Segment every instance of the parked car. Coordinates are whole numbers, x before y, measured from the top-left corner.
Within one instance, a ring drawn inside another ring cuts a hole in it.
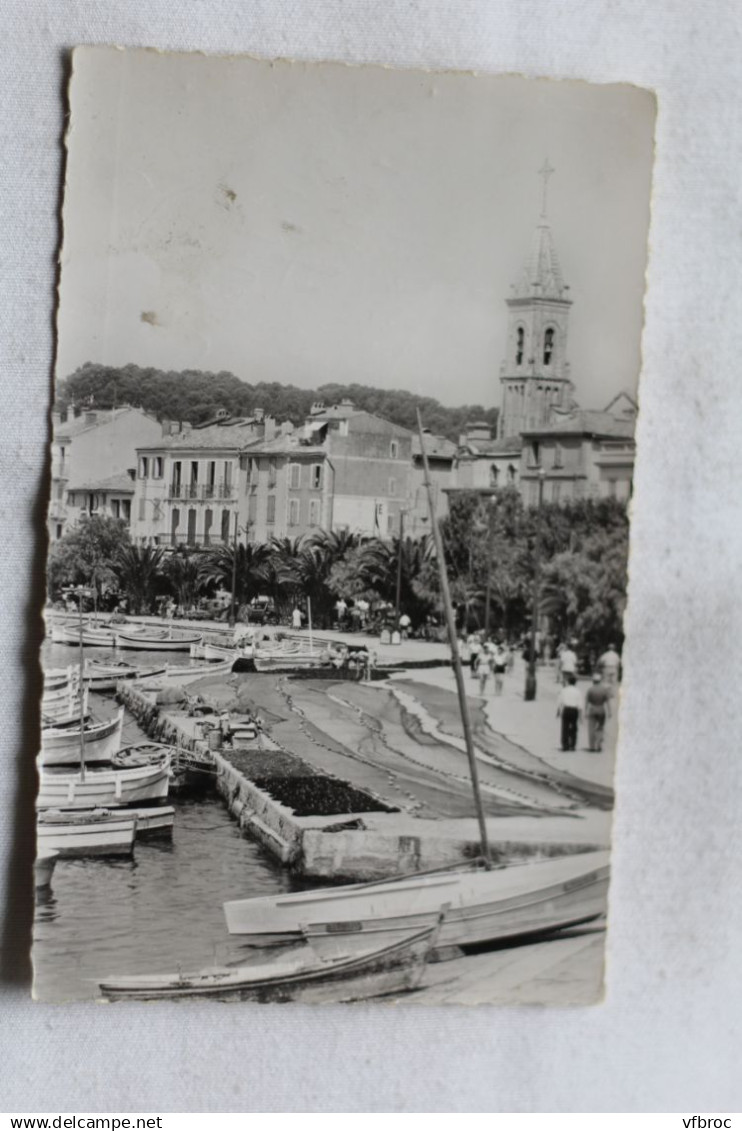
[[[252,624],[278,624],[278,619],[277,612],[273,599],[267,596],[258,596],[252,600],[243,610],[243,619]]]

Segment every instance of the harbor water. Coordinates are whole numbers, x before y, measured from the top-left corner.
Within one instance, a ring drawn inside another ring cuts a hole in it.
[[[131,859],[82,858],[57,860],[50,893],[37,893],[33,951],[35,995],[46,1002],[98,997],[98,982],[107,975],[199,969],[204,967],[255,960],[256,951],[245,951],[238,939],[227,935],[222,908],[224,900],[291,889],[291,875],[256,843],[243,836],[216,791],[199,798],[168,800],[176,808],[172,840],[138,840]],[[78,661],[76,648],[46,643],[42,659],[45,668],[58,668]],[[111,696],[92,695],[91,711],[104,718],[117,708]],[[155,666],[160,658],[157,653],[126,652],[125,659],[135,665]],[[146,738],[128,714],[124,726],[123,745]],[[86,657],[110,661],[116,652],[86,648]],[[190,662],[187,654],[172,654],[166,662]]]

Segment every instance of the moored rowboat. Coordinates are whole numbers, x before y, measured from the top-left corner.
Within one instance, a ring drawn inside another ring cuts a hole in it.
[[[55,766],[79,765],[81,756],[81,733],[79,725],[75,726],[42,728],[41,749],[38,761],[42,767]],[[113,718],[102,722],[86,725],[82,733],[84,748],[84,759],[86,764],[110,762],[112,757],[120,749],[124,712],[121,707]]]
[[[175,809],[171,806],[163,806],[159,807],[144,807],[128,810],[137,817],[136,834],[137,838],[146,837],[172,837]]]
[[[303,670],[325,667],[329,666],[330,661],[327,653],[316,651],[302,651],[298,649],[271,649],[255,648],[253,656],[255,667],[258,672],[273,672]]]
[[[262,1002],[344,1002],[402,993],[414,988],[421,978],[427,958],[436,941],[441,917],[436,915],[435,921],[391,946],[370,948],[365,952],[326,961],[308,948],[288,959],[232,968],[215,968],[189,974],[143,975],[111,977],[99,985],[105,999],[203,998],[247,1000]]]
[[[81,631],[79,626],[70,626],[60,627],[54,630],[52,636],[53,642],[79,646],[81,642],[81,634],[83,646],[102,648],[114,647],[115,639],[115,633],[113,629],[102,628],[84,624]]]
[[[441,931],[441,945],[465,946],[557,930],[593,919],[605,913],[609,873],[607,852],[590,852],[487,871],[474,868],[415,875],[375,883],[344,886],[229,902],[223,905],[229,932],[243,936],[246,945],[262,946],[298,941],[306,929],[316,935],[331,934],[337,938],[364,936],[369,939],[394,940],[419,925],[420,918],[445,903],[451,904]]]
[[[72,857],[88,855],[130,855],[133,850],[137,821],[136,814],[126,811],[114,812],[104,809],[70,811],[46,810],[37,816],[37,844],[41,851],[55,850],[61,857]]]
[[[43,889],[51,886],[53,872],[59,855],[58,851],[49,849],[39,849],[34,864],[34,881],[36,889]]]
[[[116,647],[120,649],[180,652],[188,652],[193,644],[199,644],[202,639],[202,634],[184,632],[174,633],[167,630],[143,631],[126,631],[118,630],[115,635]]]
[[[168,795],[170,776],[170,754],[158,749],[158,760],[143,764],[99,769],[87,769],[83,780],[81,772],[42,767],[40,771],[39,789],[36,804],[38,809],[51,808],[87,808],[103,806],[109,807],[165,799]]]
[[[97,692],[110,690],[114,690],[119,682],[136,679],[149,678],[159,674],[165,669],[155,667],[146,669],[129,664],[124,661],[113,661],[109,663],[93,660],[89,660],[85,663],[84,672],[84,680],[92,690]]]

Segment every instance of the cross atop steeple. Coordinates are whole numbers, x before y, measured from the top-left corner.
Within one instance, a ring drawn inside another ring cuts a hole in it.
[[[549,164],[548,157],[537,173],[543,178],[542,201],[541,216],[544,220],[547,215],[548,183],[549,178],[556,170]]]

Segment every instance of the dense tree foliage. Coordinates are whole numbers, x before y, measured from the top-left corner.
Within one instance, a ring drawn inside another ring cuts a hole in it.
[[[83,515],[79,523],[70,529],[63,538],[53,544],[50,550],[47,567],[47,580],[50,593],[57,597],[64,587],[82,585],[95,588],[98,600],[104,600],[107,594],[118,589],[118,576],[115,564],[121,550],[130,545],[130,534],[124,522],[111,517]]]
[[[233,415],[249,415],[256,408],[263,408],[281,420],[288,419],[297,424],[303,421],[315,400],[331,405],[349,397],[359,407],[412,430],[416,429],[416,409],[420,409],[425,426],[456,441],[468,421],[485,420],[495,427],[498,410],[477,405],[446,407],[433,398],[420,396],[401,390],[387,390],[361,385],[326,384],[312,391],[273,382],[248,383],[227,372],[212,373],[200,371],[169,372],[129,365],[119,368],[88,363],[60,383],[57,396],[58,406],[64,410],[71,404],[82,406],[92,404],[102,409],[128,404],[142,408],[157,417],[187,421],[195,425],[214,418],[218,409],[225,409]]]
[[[167,549],[131,545],[125,526],[116,520],[94,517],[84,519],[51,549],[49,568],[50,591],[56,598],[65,585],[94,585],[100,600],[113,604],[124,595],[130,612],[152,612],[160,595],[170,593],[183,613],[217,589],[235,592],[239,613],[244,617],[250,602],[259,595],[272,598],[279,619],[287,621],[296,602],[307,612],[309,600],[314,625],[322,629],[332,625],[337,597],[366,600],[374,609],[395,607],[398,583],[401,607],[418,627],[441,612],[437,562],[431,537],[383,542],[343,532],[322,532],[310,537],[215,547],[211,550]],[[536,562],[540,560],[540,612],[551,632],[561,639],[576,636],[585,654],[596,654],[610,642],[621,644],[627,580],[628,519],[625,509],[613,500],[579,501],[562,505],[545,503],[540,510],[524,507],[518,491],[506,489],[484,498],[473,492],[453,496],[449,514],[442,524],[443,543],[452,593],[462,628],[481,628],[488,620],[491,631],[515,639],[530,629]]]

